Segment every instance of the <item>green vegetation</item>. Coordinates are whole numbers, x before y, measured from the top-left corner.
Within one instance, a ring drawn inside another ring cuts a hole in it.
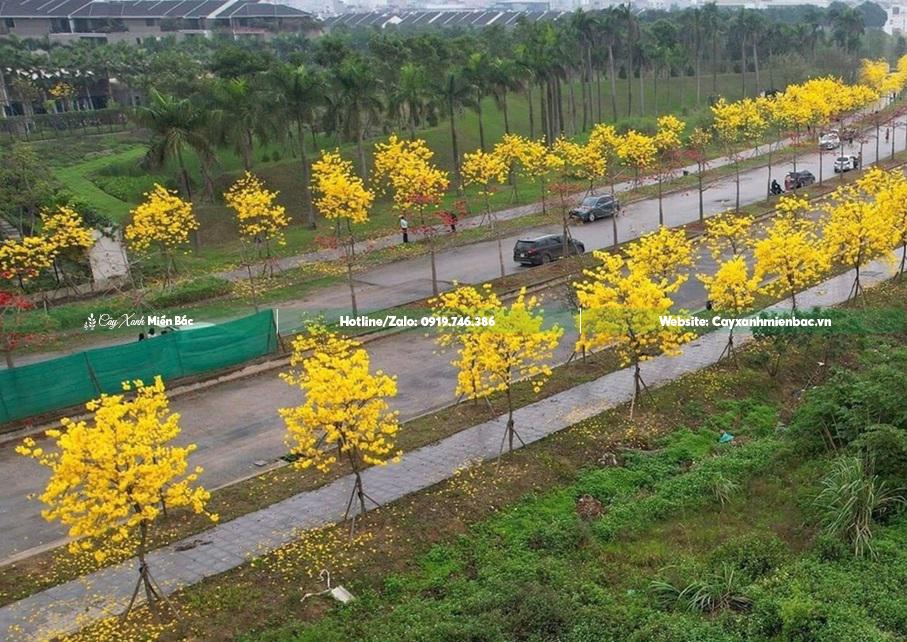
[[[903,484],[906,472],[896,446],[903,439],[907,392],[907,334],[902,330],[885,336],[846,334],[829,361],[820,337],[790,345],[775,376],[765,367],[768,347],[758,343],[742,351],[738,366],[726,363],[686,376],[653,392],[632,421],[623,406],[580,423],[494,462],[469,466],[441,484],[369,513],[360,526],[361,537],[349,543],[344,524],[308,531],[283,549],[176,594],[184,615],[164,635],[165,639],[222,636],[260,641],[405,640],[680,640],[716,642],[867,639],[896,640],[907,632],[901,586],[907,578],[905,514],[896,498],[868,514],[854,510],[837,517],[825,489],[846,489],[837,472],[853,456],[874,464],[876,480],[868,467],[851,488]],[[888,431],[862,430],[835,451],[823,445],[821,417],[850,417],[858,424],[866,406],[887,409],[879,419],[894,422]],[[300,596],[316,587],[318,571],[325,567],[359,599],[345,608],[316,597],[300,605]],[[867,306],[904,302],[907,282],[890,282],[868,292]],[[849,535],[856,524],[870,545],[858,554]],[[736,435],[730,444],[717,443],[720,429]],[[863,443],[885,444],[871,452]],[[880,459],[891,454],[894,469]]]

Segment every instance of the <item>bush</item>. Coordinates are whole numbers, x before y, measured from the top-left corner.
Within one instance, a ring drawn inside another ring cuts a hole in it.
[[[857,457],[842,456],[833,461],[830,473],[822,480],[822,489],[816,498],[822,524],[826,533],[840,537],[849,543],[858,558],[868,553],[874,556],[872,541],[877,519],[903,502],[903,496],[889,490],[875,475],[867,474],[862,460]]]
[[[150,294],[148,300],[150,305],[160,308],[167,308],[211,299],[228,294],[232,291],[233,285],[230,281],[212,276],[207,276],[178,283],[172,287]]]
[[[796,597],[782,603],[780,609],[781,630],[785,640],[792,642],[815,642],[819,631],[826,625],[827,617],[820,605],[809,598]]]
[[[715,550],[710,557],[710,565],[715,568],[729,566],[741,572],[748,580],[753,581],[775,570],[786,560],[788,551],[786,546],[780,539],[773,535],[750,534],[737,537],[725,543]]]
[[[574,609],[570,601],[559,591],[546,584],[535,583],[512,587],[512,591],[501,607],[503,618],[503,627],[509,639],[520,641],[557,639],[567,628],[571,622]]]

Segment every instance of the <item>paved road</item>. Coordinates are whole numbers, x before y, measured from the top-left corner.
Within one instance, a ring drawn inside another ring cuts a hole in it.
[[[260,510],[219,525],[180,543],[151,552],[147,560],[165,594],[202,581],[297,539],[298,532],[342,519],[342,512],[354,482],[349,475],[313,491],[304,492]],[[94,620],[124,611],[135,580],[136,560],[129,560],[0,608],[0,636],[9,635],[9,640],[36,641],[72,632]],[[474,461],[497,457],[506,418],[498,417],[406,454],[398,464],[370,468],[363,473],[363,482],[370,495],[383,505],[447,479],[460,467]],[[624,368],[515,411],[516,426],[525,442],[529,444],[631,399],[633,391],[631,370]],[[643,364],[643,376],[650,387],[656,387],[717,362],[726,344],[722,333],[710,333],[685,346],[680,357],[659,357]],[[845,274],[831,279],[799,296],[803,306],[830,305],[845,300],[850,290],[851,274]],[[894,271],[892,265],[879,260],[866,268],[866,285],[881,281]],[[746,331],[738,331],[738,342],[746,341]]]
[[[193,460],[205,468],[203,482],[210,487],[225,484],[258,471],[255,461],[273,461],[284,453],[282,424],[274,409],[299,402],[301,398],[272,372],[244,380],[227,383],[176,399],[172,407],[183,415],[182,441],[199,444]],[[450,356],[438,354],[431,338],[415,331],[369,344],[375,366],[398,376],[399,394],[395,404],[405,419],[452,403],[455,374],[449,364]],[[0,561],[28,549],[59,540],[65,534],[58,526],[45,524],[39,515],[40,505],[26,498],[43,486],[45,478],[40,467],[16,455],[9,444],[0,447],[0,475],[6,482],[0,492]],[[360,310],[378,310],[431,295],[428,257],[420,257],[368,270],[356,284]],[[453,280],[476,283],[499,276],[496,242],[490,241],[444,251],[438,255],[439,272],[448,288]],[[327,317],[348,312],[349,293],[345,284],[319,290],[303,300],[280,307],[280,323],[282,331],[299,326],[306,314],[324,313]],[[630,240],[658,226],[658,204],[654,199],[628,205],[618,220],[618,240]],[[672,227],[698,219],[698,198],[695,190],[667,195],[664,200],[665,223]],[[588,250],[609,246],[613,242],[611,222],[606,220],[573,228],[574,237],[584,242]],[[706,216],[718,213],[733,205],[735,185],[732,177],[715,184],[705,194]],[[762,200],[767,172],[761,167],[741,174],[741,204]],[[679,295],[679,306],[694,309],[704,304],[703,291],[693,278]],[[503,243],[508,255],[515,240],[561,229],[555,224],[508,236]],[[818,153],[801,156],[797,167],[818,173]],[[571,352],[571,336],[565,337],[558,356],[565,360]],[[864,162],[874,161],[874,143],[864,145]],[[546,302],[548,313],[566,315],[558,302]],[[832,175],[833,154],[824,154],[827,177]],[[506,259],[507,273],[527,270]],[[898,149],[904,149],[903,131],[897,141]],[[694,271],[711,271],[709,265],[700,265]],[[883,159],[891,148],[883,146]],[[779,178],[787,169],[777,168]]]

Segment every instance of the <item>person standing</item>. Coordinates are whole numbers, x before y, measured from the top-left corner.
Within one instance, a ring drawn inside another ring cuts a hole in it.
[[[402,213],[399,217],[399,222],[401,233],[402,233],[403,243],[409,243],[408,234],[408,222]]]

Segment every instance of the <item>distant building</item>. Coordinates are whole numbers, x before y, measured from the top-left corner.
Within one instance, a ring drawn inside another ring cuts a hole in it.
[[[564,11],[515,11],[495,9],[491,10],[451,11],[446,10],[436,11],[393,11],[343,14],[325,19],[325,26],[329,28],[342,26],[350,28],[368,27],[381,29],[393,26],[400,28],[423,28],[427,27],[444,28],[458,27],[481,28],[492,26],[514,27],[520,19],[532,22],[560,19],[569,13]]]
[[[267,38],[279,32],[317,31],[318,25],[311,14],[285,5],[260,2],[256,0],[135,0],[113,1],[83,0],[0,0],[0,36],[17,36],[21,38],[47,38],[59,42],[81,39],[93,39],[106,42],[126,41],[134,43],[174,36],[179,38],[190,37]]]
[[[892,4],[884,7],[887,14],[887,20],[882,29],[889,35],[907,35],[907,4]]]

